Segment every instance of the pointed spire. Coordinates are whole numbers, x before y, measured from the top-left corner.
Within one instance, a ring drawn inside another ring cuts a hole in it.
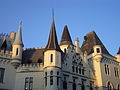
[[[58,41],[56,31],[54,20],[54,15],[53,13],[52,19],[52,23],[49,36],[48,42],[46,48],[46,50],[54,50],[61,51],[60,46],[59,48]]]
[[[19,26],[18,31],[16,35],[15,40],[13,44],[14,45],[22,45],[23,47],[22,36],[21,28],[22,26],[22,21],[21,21]]]
[[[118,54],[120,54],[120,46],[119,49],[117,53]]]
[[[67,25],[65,25],[64,29],[61,40],[60,45],[73,45],[70,34],[68,30],[68,29]]]

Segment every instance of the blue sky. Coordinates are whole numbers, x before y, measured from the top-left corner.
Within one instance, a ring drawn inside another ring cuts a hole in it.
[[[54,8],[55,23],[58,37],[59,42],[60,41],[63,29],[65,24],[67,24],[73,41],[73,43],[77,36],[80,40],[80,45],[82,44],[84,35],[85,35],[91,31],[95,30],[97,34],[100,38],[110,53],[114,55],[116,54],[120,45],[120,0],[0,0],[0,32],[8,33],[12,31],[16,32],[18,28],[19,24],[19,23],[22,19],[23,23],[22,30],[23,35],[23,39],[25,47],[26,48],[41,47],[45,47],[47,42],[51,24],[52,20],[52,8]]]

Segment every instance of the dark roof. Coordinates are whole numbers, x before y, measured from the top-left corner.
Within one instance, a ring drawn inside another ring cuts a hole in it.
[[[5,46],[7,51],[11,51],[12,50],[12,46],[13,40],[11,40],[7,38],[6,37],[6,41],[4,41],[4,38],[0,38],[0,49],[3,49],[3,46],[4,48]],[[7,43],[7,46],[6,45]]]
[[[28,63],[43,63],[44,57],[44,52],[45,48],[41,48],[43,49],[27,49],[23,51],[22,58],[22,63],[25,63],[23,64]]]
[[[5,49],[6,51],[7,46],[7,42],[5,38],[2,44],[1,49]]]
[[[52,23],[52,25],[50,31],[48,42],[46,48],[46,50],[54,50],[61,51],[60,46],[59,48],[58,41],[56,31],[54,20],[53,18]]]
[[[118,54],[120,54],[120,46],[119,49],[117,53]]]
[[[61,40],[60,45],[73,45],[69,31],[67,25],[65,25],[62,36]]]
[[[93,47],[96,45],[100,45],[102,49],[102,53],[112,56],[105,47],[102,42],[94,31],[89,33],[85,36],[84,37],[84,41],[81,48],[81,49],[84,53],[85,51],[89,54],[93,53],[94,51],[93,52]]]
[[[15,38],[13,45],[20,45],[25,46],[23,45],[22,36],[21,25],[20,25],[18,29],[18,31]]]

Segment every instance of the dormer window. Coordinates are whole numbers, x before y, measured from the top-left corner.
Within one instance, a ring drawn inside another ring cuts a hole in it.
[[[100,49],[98,48],[96,49],[97,53],[100,53]]]
[[[52,55],[51,53],[50,58],[51,64],[53,61],[53,53]]]

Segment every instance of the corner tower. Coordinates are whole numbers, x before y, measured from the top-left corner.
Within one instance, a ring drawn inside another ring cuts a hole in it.
[[[120,62],[120,46],[117,53],[118,54],[114,57],[116,57],[118,62]]]
[[[60,47],[63,52],[65,52],[67,48],[69,45],[73,45],[71,37],[68,29],[67,25],[65,25],[64,28],[62,35],[62,37],[60,43]]]
[[[11,62],[14,67],[17,68],[21,62],[22,58],[22,54],[23,48],[24,44],[23,46],[22,36],[21,27],[22,23],[21,21],[19,28],[18,27],[18,32],[17,33],[14,41],[12,47],[12,61]]]
[[[61,90],[61,85],[60,87],[61,83],[61,50],[58,44],[57,36],[56,31],[54,20],[54,18],[52,18],[52,23],[51,27],[48,41],[45,52],[44,53],[44,78],[45,76],[44,81],[44,90]]]

